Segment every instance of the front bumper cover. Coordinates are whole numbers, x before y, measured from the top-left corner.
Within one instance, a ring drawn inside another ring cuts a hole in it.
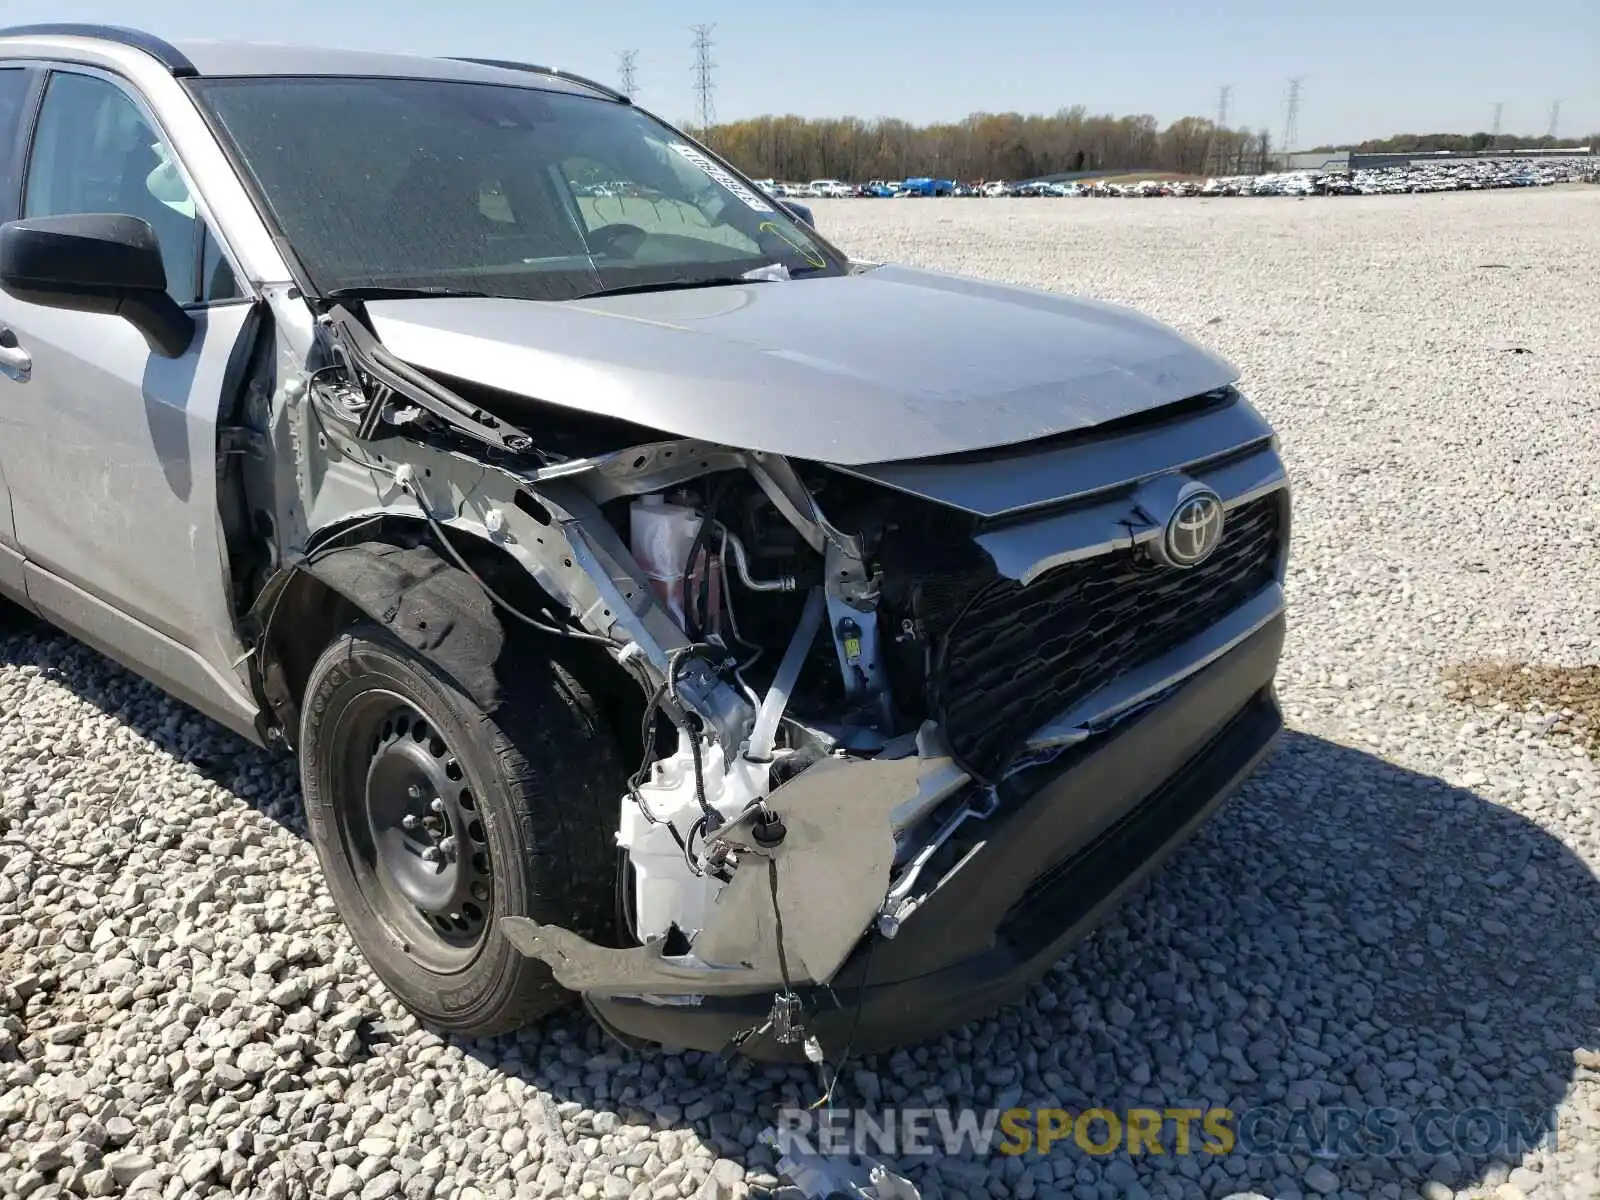
[[[965,866],[907,919],[895,938],[862,939],[826,986],[801,987],[809,1031],[832,1053],[850,1043],[858,1052],[912,1043],[987,1014],[1019,997],[1211,815],[1269,751],[1283,724],[1272,686],[1285,632],[1281,615],[1155,704],[1052,764],[1024,773],[1002,785],[999,810],[977,830],[985,842]],[[717,1052],[765,1021],[773,1003],[770,990],[741,994],[712,994],[688,1003],[666,1003],[604,992],[585,993],[585,1004],[599,1023],[618,1038]],[[761,1034],[742,1043],[742,1052],[757,1059],[795,1059],[801,1049]]]

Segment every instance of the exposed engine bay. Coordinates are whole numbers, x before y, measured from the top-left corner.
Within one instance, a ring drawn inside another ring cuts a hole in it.
[[[652,737],[621,820],[619,842],[630,850],[636,890],[632,930],[643,941],[701,930],[729,873],[730,825],[751,813],[748,836],[759,846],[786,835],[780,815],[761,810],[763,798],[825,760],[915,756],[917,732],[930,717],[928,677],[931,653],[923,623],[923,578],[942,578],[933,528],[942,515],[931,506],[843,476],[795,478],[811,497],[814,524],[791,522],[748,471],[709,475],[687,487],[625,501],[631,548],[658,600],[679,620],[691,646],[677,662],[693,657],[733,680],[755,714],[738,745],[702,740],[692,723],[674,728],[674,741]],[[914,826],[924,811],[912,801],[889,820],[896,832]],[[820,552],[806,537],[814,530],[823,536]],[[662,687],[663,702],[674,697],[670,678]],[[901,558],[883,557],[886,538]],[[621,500],[608,515],[621,526]]]
[[[500,922],[506,938],[576,992],[690,1006],[715,993],[773,995],[763,1032],[819,1058],[800,993],[827,984],[867,936],[889,937],[982,849],[981,824],[1000,808],[1006,782],[1047,766],[1144,707],[1280,613],[1285,481],[1269,430],[1234,388],[1220,388],[1128,422],[1138,453],[1119,456],[1104,429],[981,454],[865,468],[828,465],[661,434],[613,421],[556,414],[532,436],[538,403],[519,397],[513,426],[492,389],[426,373],[396,358],[349,311],[336,307],[318,322],[322,361],[285,389],[284,436],[316,449],[280,494],[277,518],[289,542],[314,549],[372,522],[413,513],[503,612],[538,631],[597,644],[642,694],[641,759],[616,807],[622,947],[600,945],[567,928],[512,916]],[[520,593],[485,575],[458,549],[463,539],[489,544],[533,586]],[[1175,536],[1212,539],[1186,562]],[[1168,467],[1151,454],[1151,436],[1165,439]],[[505,597],[531,594],[541,606],[532,613]]]
[[[960,824],[947,816],[943,828],[926,829],[931,814],[976,776],[940,745],[930,675],[935,661],[926,621],[949,619],[949,590],[962,576],[948,549],[958,526],[973,524],[949,510],[844,474],[751,456],[742,466],[707,473],[670,489],[618,497],[599,506],[612,530],[628,547],[654,603],[671,617],[685,643],[669,652],[666,676],[652,690],[642,724],[643,758],[620,807],[617,841],[626,854],[624,930],[645,950],[605,951],[556,929],[507,928],[577,990],[645,992],[675,983],[699,989],[770,987],[777,992],[771,1024],[780,1042],[803,1035],[796,987],[826,983],[869,929],[892,935],[927,859]],[[715,680],[731,686],[744,707],[708,718],[695,703]],[[975,547],[969,573],[985,565]]]

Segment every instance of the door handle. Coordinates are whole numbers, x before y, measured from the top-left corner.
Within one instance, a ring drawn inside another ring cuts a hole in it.
[[[32,362],[31,355],[18,344],[15,334],[10,330],[0,326],[0,372],[17,382],[27,382],[31,377]]]

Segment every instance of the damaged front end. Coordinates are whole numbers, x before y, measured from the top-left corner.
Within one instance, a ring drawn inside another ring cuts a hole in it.
[[[808,1032],[808,1006],[871,937],[893,939],[926,901],[966,870],[983,870],[984,830],[1027,779],[1049,772],[1280,616],[1288,514],[1283,470],[1269,428],[1231,387],[1103,428],[980,453],[870,467],[838,467],[666,435],[621,445],[617,426],[561,444],[533,421],[505,422],[490,391],[420,371],[390,354],[348,308],[322,314],[313,369],[288,388],[276,428],[299,447],[294,484],[278,488],[286,576],[366,526],[399,518],[421,523],[467,573],[480,577],[457,541],[474,537],[517,565],[549,604],[531,615],[480,578],[488,598],[528,625],[597,644],[643,697],[642,760],[616,810],[625,947],[600,945],[562,926],[509,917],[500,929],[519,951],[547,963],[559,983],[586,996],[692,1008],[718,996],[771,996],[750,1029],[820,1059],[824,1050]],[[256,608],[268,624],[278,588],[267,587]],[[270,677],[263,685],[275,709],[288,702]]]

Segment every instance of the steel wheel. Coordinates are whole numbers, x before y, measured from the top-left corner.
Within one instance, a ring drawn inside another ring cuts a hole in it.
[[[479,1038],[516,1029],[571,1002],[542,961],[521,955],[497,929],[508,915],[556,923],[599,941],[615,926],[615,813],[629,773],[587,692],[558,660],[527,651],[502,661],[501,701],[488,710],[391,632],[363,623],[340,635],[318,658],[305,685],[298,746],[307,822],[334,904],[375,973],[404,1005],[435,1027]]]
[[[372,691],[345,713],[349,795],[357,799],[341,813],[340,830],[358,867],[358,881],[376,913],[415,958],[437,971],[457,970],[470,961],[482,943],[493,908],[494,870],[487,832],[458,758],[437,730],[413,705],[393,693]]]

